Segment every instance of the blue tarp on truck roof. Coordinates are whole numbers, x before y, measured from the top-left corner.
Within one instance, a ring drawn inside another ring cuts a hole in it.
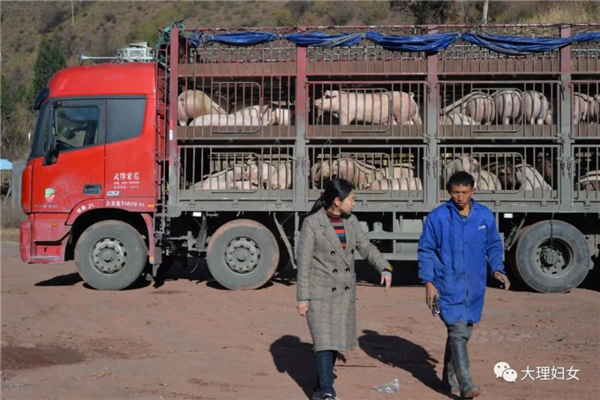
[[[217,43],[233,46],[252,46],[281,39],[288,40],[299,46],[332,47],[353,46],[364,40],[368,40],[383,47],[387,50],[409,52],[439,52],[451,45],[460,38],[470,43],[499,53],[511,55],[526,55],[557,50],[570,44],[579,42],[600,41],[600,32],[594,32],[582,33],[569,38],[513,36],[466,33],[447,33],[424,35],[383,35],[374,31],[363,33],[347,33],[327,34],[323,32],[314,32],[287,34],[283,35],[269,32],[242,32],[218,34],[207,34],[197,31],[181,33],[195,47],[208,44]]]

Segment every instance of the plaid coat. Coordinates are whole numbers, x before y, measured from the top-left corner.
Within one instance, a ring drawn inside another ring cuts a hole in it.
[[[303,223],[297,249],[297,301],[310,300],[307,318],[315,351],[330,350],[344,351],[357,346],[356,329],[356,276],[354,264],[356,250],[380,272],[389,264],[374,245],[370,242],[354,214],[344,221],[347,242],[345,250],[323,209],[305,218]]]

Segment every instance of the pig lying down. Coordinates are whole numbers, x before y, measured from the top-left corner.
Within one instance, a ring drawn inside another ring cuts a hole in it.
[[[214,190],[256,190],[260,188],[276,190],[279,189],[289,189],[292,185],[292,165],[291,161],[281,161],[274,163],[258,160],[252,160],[205,176],[203,180],[194,185],[194,190],[201,190],[205,191]]]
[[[374,191],[422,191],[423,187],[422,183],[420,179],[415,177],[409,178],[392,179],[382,180],[377,180],[368,185],[366,189]]]
[[[322,188],[322,183],[325,183],[331,179],[343,179],[348,181],[354,185],[358,190],[368,189],[372,183],[379,181],[388,181],[399,180],[401,185],[414,179],[414,167],[409,162],[382,168],[378,168],[366,162],[346,157],[342,157],[331,162],[329,160],[325,160],[315,163],[311,169],[311,174],[314,188]],[[407,187],[418,187],[418,184],[414,184],[410,181]],[[404,189],[391,189],[389,190],[406,190]],[[416,189],[405,189],[408,190],[418,190]]]
[[[274,125],[285,126],[291,126],[294,115],[294,111],[289,109],[279,108],[272,108],[267,105],[260,106],[259,104],[254,106],[246,107],[230,115],[241,116],[248,116],[260,120],[261,125],[268,126]]]
[[[190,124],[190,126],[206,126],[219,127],[252,126],[261,126],[263,122],[259,119],[248,115],[226,115],[208,114],[210,115],[205,115],[195,118]]]

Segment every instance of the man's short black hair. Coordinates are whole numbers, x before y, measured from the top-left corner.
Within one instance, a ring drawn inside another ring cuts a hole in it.
[[[463,171],[460,171],[453,174],[449,179],[446,186],[447,191],[450,192],[453,186],[470,186],[474,189],[475,182],[473,176],[467,172]]]

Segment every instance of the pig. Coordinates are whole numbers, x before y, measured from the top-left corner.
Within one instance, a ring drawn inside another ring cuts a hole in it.
[[[201,91],[195,90],[187,90],[178,95],[178,121],[180,125],[186,125],[189,120],[208,114],[227,114],[226,110],[213,101],[209,95]]]
[[[379,176],[377,175],[378,171],[375,167],[367,163],[348,158],[341,158],[332,162],[332,177],[346,180],[353,184],[356,188],[361,189],[371,182],[377,177],[383,178],[383,175]],[[383,174],[380,170],[379,173]]]
[[[503,190],[517,190],[519,185],[517,181],[515,171],[515,167],[511,164],[501,164],[497,163],[497,169],[498,177],[502,186]]]
[[[394,165],[390,167],[386,167],[377,169],[373,175],[371,181],[386,179],[391,179],[414,178],[414,166],[409,163],[404,163],[400,165]]]
[[[393,123],[395,125],[423,125],[419,111],[419,107],[414,98],[414,93],[410,92],[404,92],[392,91],[393,113],[394,118]]]
[[[226,190],[234,188],[235,176],[233,169],[225,169],[225,170],[217,172],[211,175],[206,176],[204,180],[195,184],[194,187],[195,190]]]
[[[331,162],[328,160],[323,160],[313,164],[311,168],[311,174],[313,185],[314,187],[319,189],[323,187],[331,178]]]
[[[289,160],[284,162],[281,162],[277,168],[277,189],[287,189],[291,188],[292,180],[292,164]]]
[[[488,125],[496,118],[496,102],[488,95],[481,92],[475,92],[467,101],[463,113],[473,119],[476,123]]]
[[[414,121],[415,115],[418,115],[418,108],[413,93],[398,92],[386,93],[388,92],[376,93],[347,92],[336,90],[328,90],[324,92],[323,97],[314,101],[314,105],[319,115],[325,112],[330,113],[339,118],[340,125],[348,125],[355,121],[374,124],[383,125],[393,124],[394,120],[398,124],[407,124],[410,120]],[[390,100],[392,103],[392,120],[390,120]]]
[[[265,110],[262,116],[262,121],[263,125],[273,125],[288,126],[292,125],[292,123],[294,116],[294,110],[281,108],[269,108]]]
[[[206,126],[223,127],[246,126],[259,126],[263,124],[260,119],[245,115],[230,115],[208,114],[210,115],[205,115],[195,118],[190,124],[190,126]]]
[[[278,184],[277,181],[277,168],[269,162],[259,160],[250,162],[246,171],[245,179],[251,182],[256,185],[261,187],[266,188],[276,189]]]
[[[588,104],[588,110],[589,122],[592,123],[600,123],[600,95],[594,95],[590,100]]]
[[[579,190],[588,191],[600,191],[600,170],[594,170],[596,171],[591,171],[586,174],[582,176],[578,183]]]
[[[470,93],[446,107],[442,111],[442,115],[463,114],[471,118],[474,122],[473,124],[483,124],[488,125],[495,119],[496,113],[496,105],[492,97],[485,93],[478,91]],[[454,125],[458,125],[462,123],[454,123]],[[456,122],[460,122],[460,120],[456,120]]]
[[[444,117],[442,121],[442,125],[476,125],[477,123],[470,117],[466,115],[462,114],[452,114]]]
[[[552,185],[556,185],[557,181],[557,171],[549,157],[545,157],[538,160],[535,166],[536,171],[541,175],[542,175],[545,181],[552,186]]]
[[[494,99],[496,107],[496,123],[507,125],[511,123],[516,123],[521,120],[522,104],[522,100],[521,91],[514,89],[501,89],[492,94],[492,98]]]
[[[268,106],[253,105],[253,106],[246,107],[239,110],[229,115],[240,116],[249,116],[258,119],[262,120],[264,115],[268,108]]]
[[[422,191],[423,189],[422,183],[420,179],[415,177],[410,178],[390,179],[378,180],[374,181],[368,185],[367,189],[374,191],[386,191],[390,190],[395,191]]]
[[[465,171],[469,173],[473,176],[475,183],[474,189],[482,191],[493,191],[500,190],[501,188],[500,182],[497,176],[493,173],[481,168],[479,161],[471,157],[464,155],[452,161],[445,166],[446,178],[450,178],[455,173],[461,171]]]
[[[239,190],[256,190],[259,188],[258,187],[254,182],[242,180],[238,180],[234,182],[233,187],[234,189]]]
[[[423,125],[423,123],[420,114],[419,116],[419,112],[417,112],[412,119],[410,119],[407,123],[407,125]],[[398,125],[398,124],[394,118],[393,125]]]
[[[547,183],[539,172],[534,169],[531,165],[526,164],[517,166],[515,173],[516,180],[519,184],[520,188],[524,190],[534,190],[538,189],[547,190],[552,190],[552,187]]]
[[[514,166],[510,163],[499,168],[499,176],[502,182],[506,184],[506,189],[519,190],[524,190],[528,191],[533,190],[552,190],[551,186],[545,181],[541,174],[530,165],[526,164],[522,164]]]
[[[576,125],[581,122],[588,123],[588,119],[589,105],[592,99],[590,96],[580,93],[575,92],[573,96],[573,102],[572,106],[573,114],[572,116],[573,120],[573,124]]]
[[[540,125],[551,123],[551,115],[549,102],[545,95],[534,90],[524,91],[522,96],[524,105],[523,110],[523,116],[525,119],[525,123],[533,125],[535,124]]]

